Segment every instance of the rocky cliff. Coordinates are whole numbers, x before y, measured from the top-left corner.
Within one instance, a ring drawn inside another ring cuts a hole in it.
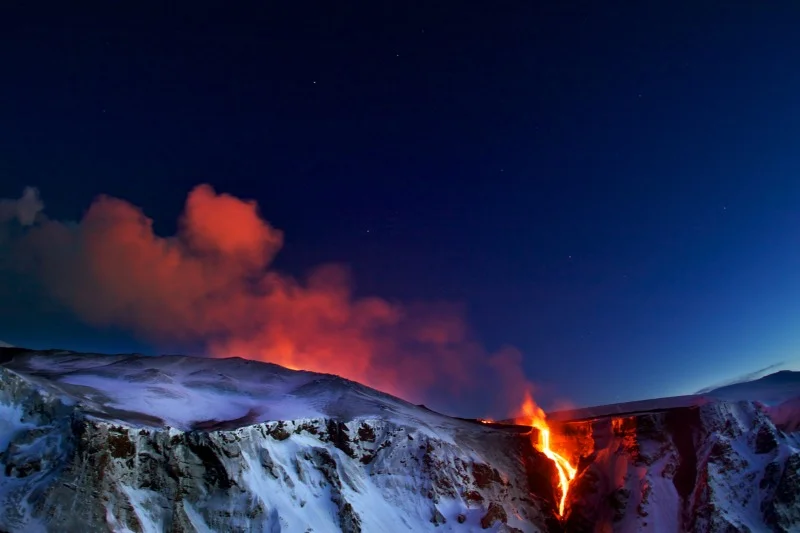
[[[654,412],[565,423],[560,431],[580,456],[580,471],[574,482],[564,525],[567,531],[752,532],[784,532],[800,530],[800,454],[797,436],[786,433],[771,420],[765,407],[755,402],[712,402]]]
[[[372,531],[558,531],[552,478],[556,474],[550,462],[531,447],[529,436],[518,431],[494,429],[446,417],[337,377],[298,372],[246,361],[15,353],[0,368],[1,435],[0,531],[258,531],[343,532]],[[173,402],[198,402],[196,394],[229,403],[179,409]],[[242,403],[240,415],[230,404]]]
[[[778,409],[750,401],[667,402],[668,409],[648,404],[648,411],[560,421],[552,426],[555,447],[568,451],[580,470],[571,487],[564,519],[556,516],[556,472],[551,462],[531,446],[532,432],[526,428],[484,424],[450,418],[343,379],[238,359],[213,360],[182,357],[108,356],[0,348],[0,531],[143,531],[387,532],[416,531],[725,532],[800,531],[800,450],[791,400]]]

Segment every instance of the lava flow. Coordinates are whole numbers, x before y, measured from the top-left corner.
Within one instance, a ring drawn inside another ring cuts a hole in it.
[[[539,431],[539,441],[536,447],[547,457],[553,462],[557,470],[559,478],[559,487],[561,490],[561,497],[559,503],[559,515],[563,516],[566,501],[571,481],[574,479],[577,471],[565,457],[551,449],[550,438],[550,430],[543,410],[536,405],[528,392],[523,405],[523,412],[524,416],[530,419],[530,425]]]

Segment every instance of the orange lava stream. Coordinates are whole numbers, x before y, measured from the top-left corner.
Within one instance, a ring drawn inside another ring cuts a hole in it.
[[[571,481],[575,478],[577,471],[564,456],[558,453],[551,448],[550,437],[550,430],[544,412],[534,402],[530,394],[526,394],[525,400],[523,404],[523,414],[531,420],[530,424],[539,431],[539,444],[535,447],[553,462],[557,470],[559,478],[559,487],[561,491],[561,497],[559,503],[559,516],[563,516],[566,501]]]
[[[554,462],[559,476],[559,486],[562,492],[559,504],[559,515],[563,516],[566,500],[571,482],[575,477],[577,470],[571,465],[567,459],[550,448],[550,430],[546,428],[538,428],[540,437],[540,451],[551,460]]]

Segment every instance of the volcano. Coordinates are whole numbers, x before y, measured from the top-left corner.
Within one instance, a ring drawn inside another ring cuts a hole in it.
[[[787,373],[759,385],[675,399],[655,400],[550,414],[547,438],[575,470],[562,511],[559,472],[551,458],[537,448],[543,433],[525,425],[452,418],[336,376],[300,371],[238,358],[210,359],[176,356],[106,355],[0,347],[0,530],[9,532],[64,531],[224,531],[311,532],[494,531],[498,532],[613,531],[704,532],[800,530],[800,438],[796,432],[800,380]]]

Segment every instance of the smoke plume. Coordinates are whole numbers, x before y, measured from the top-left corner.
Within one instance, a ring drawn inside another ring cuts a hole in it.
[[[21,198],[14,200],[4,199],[0,199],[0,222],[5,222],[15,220],[20,224],[24,226],[30,226],[35,222],[37,215],[43,210],[44,205],[40,199],[38,189],[31,187],[26,187]]]
[[[491,355],[472,338],[457,306],[442,304],[403,305],[375,297],[355,298],[347,268],[340,265],[322,265],[301,280],[271,270],[271,263],[283,244],[283,233],[261,217],[257,203],[218,193],[209,185],[199,185],[190,192],[175,235],[164,237],[154,234],[152,221],[140,209],[123,200],[105,196],[96,198],[80,222],[70,224],[48,219],[41,213],[43,206],[35,189],[27,188],[21,200],[0,202],[0,221],[14,219],[28,228],[13,242],[14,253],[37,278],[47,293],[91,325],[122,327],[155,344],[181,342],[202,343],[211,356],[238,356],[277,363],[288,367],[337,374],[402,397],[462,413],[479,407],[503,414],[518,404],[526,386],[519,353],[510,348]]]

